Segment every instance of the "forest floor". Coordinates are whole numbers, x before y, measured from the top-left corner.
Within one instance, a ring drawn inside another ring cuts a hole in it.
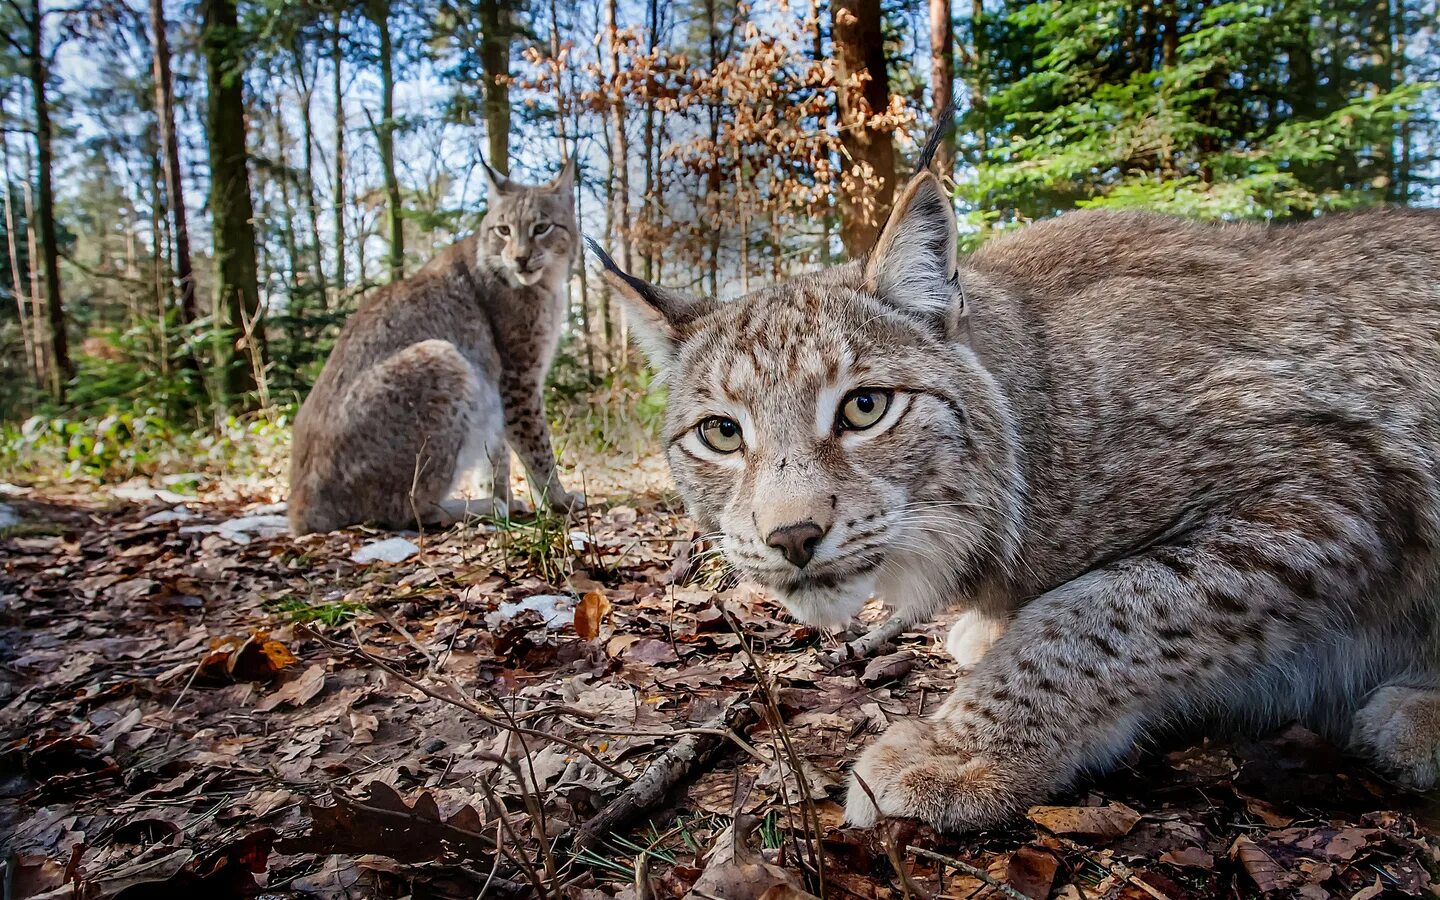
[[[414,554],[398,562],[359,560],[386,535],[360,529],[295,539],[276,526],[275,494],[214,481],[183,497],[147,484],[3,486],[0,509],[0,837],[6,859],[4,898],[356,897],[770,897],[1129,898],[1434,896],[1440,819],[1428,798],[1402,793],[1298,727],[1257,739],[1139,749],[1115,775],[1085,784],[1009,828],[952,838],[898,822],[868,832],[841,827],[845,764],[890,721],[934,709],[957,674],[937,644],[940,624],[905,634],[874,658],[832,662],[836,641],[790,621],[770,599],[726,583],[689,542],[694,532],[661,491],[637,495],[591,482],[592,511],[578,519],[407,536]]]

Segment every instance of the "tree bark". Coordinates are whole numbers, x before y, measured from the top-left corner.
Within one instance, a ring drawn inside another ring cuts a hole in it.
[[[47,359],[47,379],[49,391],[55,400],[63,401],[68,383],[75,373],[70,358],[58,262],[58,243],[54,211],[52,128],[47,90],[47,66],[42,39],[43,14],[40,0],[32,0],[26,22],[29,30],[28,71],[33,100],[36,135],[36,229],[39,243],[40,267],[45,283],[45,344]]]
[[[314,85],[309,73],[305,69],[305,62],[297,49],[295,60],[297,79],[300,85],[301,115],[303,145],[303,180],[302,185],[312,247],[313,274],[319,305],[322,310],[328,308],[328,288],[324,264],[323,247],[318,220],[319,216],[314,177],[314,154],[315,138],[312,111]]]
[[[346,264],[345,183],[346,148],[346,130],[343,91],[343,20],[338,6],[332,16],[332,45],[331,49],[333,77],[335,172],[333,191],[333,225],[336,257],[334,270],[337,302],[333,305],[339,307],[339,296],[344,292],[347,282]]]
[[[161,160],[171,228],[171,246],[178,286],[178,309],[180,322],[188,327],[199,318],[188,230],[188,218],[183,189],[183,183],[175,116],[171,59],[163,0],[150,0],[149,7],[153,54],[153,75]],[[197,374],[201,368],[193,353],[187,350],[182,356],[182,364]],[[167,278],[166,285],[169,294],[170,284]]]
[[[951,0],[929,0],[932,64],[931,83],[935,116],[954,100],[955,49]],[[956,140],[953,128],[942,140],[936,154],[935,167],[942,177],[948,180],[953,176],[956,152]]]
[[[16,304],[18,321],[21,332],[27,366],[36,382],[41,383],[43,362],[37,355],[38,349],[34,341],[26,305],[29,301],[22,276],[15,228],[16,222],[9,162],[9,149],[4,130],[0,128],[0,152],[3,152],[5,186],[4,201],[4,222],[6,231],[8,256],[12,279],[12,291]],[[0,98],[0,120],[5,119],[4,98]]]
[[[872,127],[871,115],[886,110],[889,102],[888,74],[884,51],[880,0],[834,0],[832,7],[832,30],[837,68],[838,112],[848,188],[840,193],[841,237],[849,258],[858,258],[873,246],[893,198],[895,175],[894,147],[890,133]]]
[[[381,80],[382,119],[377,128],[377,139],[387,200],[387,215],[389,235],[388,267],[391,281],[398,281],[404,278],[404,245],[403,210],[394,157],[394,94],[393,49],[390,30],[390,0],[370,0],[367,7],[371,19],[377,27],[379,39],[378,52]]]
[[[225,385],[229,404],[254,405],[264,358],[264,328],[260,318],[257,254],[249,176],[243,86],[243,57],[239,47],[237,12],[234,0],[201,0],[202,40],[206,60],[207,102],[206,124],[212,178],[210,198],[215,264],[215,307],[234,342],[225,364]]]
[[[509,153],[510,107],[508,89],[510,57],[510,46],[513,34],[509,5],[505,0],[481,0],[479,8],[482,29],[480,51],[483,74],[484,100],[488,147],[488,163],[497,173],[509,175]]]

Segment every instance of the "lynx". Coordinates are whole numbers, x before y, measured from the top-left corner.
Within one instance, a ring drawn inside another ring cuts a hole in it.
[[[553,507],[564,511],[584,501],[561,486],[544,413],[542,391],[566,315],[564,284],[576,256],[578,232],[573,201],[573,166],[569,163],[552,183],[536,187],[519,185],[484,166],[489,185],[489,207],[478,232],[450,246],[409,278],[379,289],[351,316],[295,422],[289,514],[295,533],[325,531],[365,522],[395,527],[451,524],[469,513],[508,515],[516,505],[510,494],[510,448],[521,458],[533,489]],[[493,497],[478,507],[451,496],[461,479],[477,467],[489,467]]]
[[[948,831],[994,825],[1114,762],[1138,739],[1176,721],[1258,725],[1302,718],[1343,741],[1409,786],[1432,786],[1440,769],[1440,213],[1395,210],[1346,215],[1286,226],[1208,225],[1139,212],[1072,212],[993,240],[962,262],[952,209],[935,176],[921,171],[905,188],[868,257],[722,303],[661,289],[620,271],[599,253],[670,393],[665,438],[675,482],[701,527],[720,531],[731,564],[778,595],[798,619],[827,626],[847,621],[873,594],[918,618],[950,603],[964,606],[972,631],[1003,630],[935,715],[893,723],[853,766],[847,818],[863,826],[882,816],[915,817]]]

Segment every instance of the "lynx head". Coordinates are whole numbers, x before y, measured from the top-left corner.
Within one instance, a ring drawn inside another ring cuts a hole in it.
[[[745,575],[776,593],[798,619],[818,625],[842,625],[875,593],[909,616],[924,615],[1007,565],[1014,558],[1020,485],[1008,408],[970,344],[967,302],[956,259],[956,225],[948,198],[933,175],[921,173],[902,194],[875,248],[865,259],[756,291],[729,303],[687,296],[656,287],[618,270],[596,247],[609,279],[631,310],[634,332],[669,388],[665,439],[670,466],[691,514],[708,530],[719,531],[728,560]]]
[[[574,162],[569,160],[556,180],[537,186],[522,185],[496,173],[482,161],[488,185],[488,210],[481,224],[480,245],[482,254],[497,263],[507,276],[520,285],[534,285],[549,275],[563,273],[571,267],[578,244],[578,233],[574,204]]]

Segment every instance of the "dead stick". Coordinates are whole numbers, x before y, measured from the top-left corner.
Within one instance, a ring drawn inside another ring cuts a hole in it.
[[[1028,896],[995,877],[987,871],[949,856],[912,845],[905,848],[915,855],[945,864],[983,882],[1012,900],[1031,900]]]
[[[832,666],[870,657],[879,651],[879,649],[903,633],[910,623],[896,615],[852,641],[843,644],[835,650],[825,655],[824,660]]]
[[[734,697],[722,711],[703,724],[705,730],[688,733],[653,761],[639,777],[578,830],[573,845],[578,849],[593,848],[604,838],[614,833],[620,826],[661,803],[670,792],[693,772],[712,761],[728,742],[716,733],[722,731],[742,731],[754,720],[749,691]]]

